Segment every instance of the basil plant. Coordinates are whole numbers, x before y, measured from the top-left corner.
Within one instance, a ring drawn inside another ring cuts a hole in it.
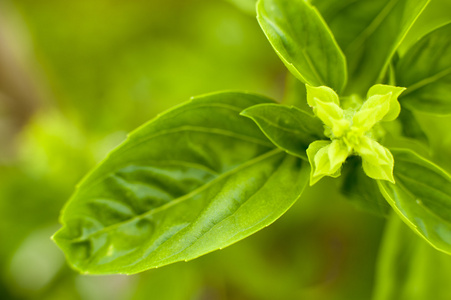
[[[372,1],[298,0],[260,0],[257,5],[257,19],[270,43],[291,74],[293,95],[291,106],[281,104],[264,96],[242,92],[223,92],[199,96],[162,114],[136,130],[80,183],[61,215],[62,227],[53,238],[74,268],[88,274],[135,273],[180,261],[191,260],[212,251],[226,247],[268,226],[286,212],[302,195],[304,189],[327,177],[338,178],[343,193],[379,215],[388,216],[391,210],[418,235],[439,251],[451,254],[451,176],[430,157],[419,155],[417,149],[427,147],[427,138],[416,117],[415,111],[437,115],[451,115],[451,23],[432,30],[402,53],[398,49],[402,41],[429,1],[425,0]]]

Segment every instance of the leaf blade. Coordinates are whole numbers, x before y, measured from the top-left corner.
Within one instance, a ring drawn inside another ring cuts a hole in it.
[[[358,93],[363,96],[373,84],[380,83],[396,50],[413,24],[429,2],[429,0],[380,0],[376,1],[356,0],[339,1],[327,0],[313,0],[312,4],[318,7],[332,31],[348,60],[349,83],[345,94]]]
[[[319,86],[324,85],[332,88],[339,92],[345,87],[347,75],[346,59],[326,24],[317,10],[304,0],[260,0],[257,4],[257,18],[262,29],[276,52],[293,75],[303,82],[315,86]]]
[[[396,184],[392,184],[384,181],[378,181],[379,188],[386,199],[403,221],[435,248],[451,255],[451,176],[435,165],[409,150],[391,149],[395,159],[395,166],[394,173]]]
[[[281,215],[296,201],[308,179],[308,166],[274,147],[251,121],[239,115],[240,111],[249,106],[272,101],[261,96],[239,93],[224,93],[199,97],[164,114],[132,133],[126,141],[109,155],[105,161],[83,180],[62,213],[61,220],[63,228],[55,234],[54,240],[65,251],[67,258],[74,268],[86,273],[100,274],[123,273],[130,274],[182,260],[188,260],[231,244],[267,226]],[[279,184],[289,190],[286,198],[273,194]],[[253,210],[254,218],[245,213]]]
[[[426,112],[434,114],[445,115],[451,114],[451,101],[449,96],[451,93],[451,42],[448,40],[451,33],[451,22],[434,30],[419,40],[416,44],[412,46],[400,60],[396,67],[397,80],[408,88],[404,95],[401,95],[400,99],[405,106],[412,110]]]
[[[295,107],[289,107],[277,104],[262,104],[250,107],[243,111],[241,115],[251,118],[260,128],[265,135],[278,147],[284,150],[288,153],[299,157],[307,161],[306,150],[311,142],[316,140],[325,138],[323,131],[323,126],[320,120]]]

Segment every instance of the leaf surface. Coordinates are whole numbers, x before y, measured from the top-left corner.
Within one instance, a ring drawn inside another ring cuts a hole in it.
[[[269,225],[286,211],[300,195],[308,179],[308,164],[275,148],[250,120],[238,114],[249,106],[272,101],[260,96],[241,93],[219,93],[196,98],[156,118],[134,132],[95,169],[81,183],[63,211],[61,218],[63,226],[54,236],[54,240],[64,251],[71,265],[82,272],[96,274],[124,273],[131,274],[183,260],[190,260],[204,254],[227,246]]]
[[[257,124],[265,135],[278,147],[284,150],[288,153],[307,160],[306,150],[311,142],[321,139],[325,139],[323,125],[320,120],[293,106],[290,107],[277,104],[260,104],[246,109],[241,114],[250,118]]]
[[[437,249],[446,253],[451,254],[451,176],[435,165],[409,150],[391,149],[395,162],[394,174],[396,185],[386,181],[378,181],[379,188],[388,202],[404,222],[428,242]]]
[[[451,114],[451,42],[450,38],[451,34],[451,23],[439,28],[426,35],[413,46],[400,60],[396,67],[397,79],[398,83],[408,88],[400,98],[402,104],[410,109],[418,111],[436,114]]]
[[[315,86],[319,86],[323,85],[328,86],[339,92],[342,90],[346,83],[347,76],[346,61],[342,52],[326,24],[317,10],[306,1],[302,0],[260,0],[257,5],[257,18],[262,29],[276,52],[293,75],[303,82]]]
[[[377,0],[373,1],[363,0],[346,0],[342,1],[330,0],[312,0],[312,4],[318,8],[329,26],[346,57],[348,63],[349,83],[345,94],[358,93],[363,96],[370,87],[376,83],[380,83],[386,72],[390,61],[398,47],[413,24],[426,6],[429,0]]]

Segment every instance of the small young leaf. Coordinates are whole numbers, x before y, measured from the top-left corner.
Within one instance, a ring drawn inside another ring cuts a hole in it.
[[[257,5],[257,17],[260,25],[278,55],[293,75],[303,82],[315,86],[328,86],[339,92],[342,90],[346,83],[347,74],[345,57],[335,41],[333,36],[318,11],[306,1],[302,0],[260,0]]]
[[[323,86],[317,87],[313,87],[309,85],[306,85],[307,93],[307,100],[308,104],[312,107],[314,114],[336,135],[340,135],[346,130],[350,127],[350,122],[344,119],[344,112],[340,106],[340,101],[338,96],[331,88]]]
[[[395,160],[394,176],[397,184],[393,184],[386,181],[378,181],[379,188],[388,202],[403,220],[408,225],[416,232],[438,250],[451,254],[451,176],[437,166],[421,157],[409,150],[393,149],[391,151]]]
[[[244,116],[251,118],[260,128],[267,137],[278,147],[284,150],[288,153],[307,160],[306,150],[311,142],[316,140],[325,138],[323,133],[324,129],[322,123],[319,119],[308,114],[295,107],[289,107],[277,104],[261,104],[247,108],[241,114]]]
[[[126,141],[109,155],[88,177],[83,180],[62,213],[61,220],[63,226],[54,236],[55,242],[63,249],[71,265],[82,272],[96,274],[123,273],[131,274],[183,260],[190,260],[207,253],[227,246],[248,236],[270,224],[283,214],[299,196],[308,180],[309,167],[307,163],[286,154],[272,145],[252,121],[238,114],[249,106],[272,101],[259,96],[241,93],[220,93],[197,98],[162,115],[133,132]]]
[[[310,186],[314,185],[318,181],[325,176],[329,176],[335,178],[339,177],[341,174],[341,165],[346,159],[348,152],[345,157],[343,154],[338,157],[332,157],[334,150],[331,151],[331,146],[333,142],[329,141],[322,140],[318,140],[310,144],[307,150],[307,155],[311,166],[310,179]],[[336,140],[335,145],[340,142]],[[335,149],[340,148],[334,146]]]
[[[398,116],[400,112],[401,108],[398,99],[402,92],[407,89],[403,87],[392,86],[390,85],[376,84],[369,89],[367,96],[369,98],[375,95],[386,95],[390,94],[390,104],[388,113],[384,117],[381,121],[390,121],[395,120]]]
[[[400,98],[402,105],[414,110],[436,114],[451,114],[451,42],[450,38],[451,34],[451,23],[439,28],[428,34],[415,44],[400,60],[396,67],[397,82],[401,85],[406,86],[408,89]]]
[[[390,103],[391,93],[386,95],[373,95],[366,100],[363,104],[361,108],[357,111],[353,117],[353,125],[364,131],[370,130],[374,125],[382,120],[386,116],[389,111],[390,107]]]
[[[370,86],[379,81],[384,77],[390,61],[396,50],[413,24],[426,6],[429,0],[378,0],[374,1],[364,0],[346,0],[342,1],[330,0],[312,0],[312,4],[318,8],[329,26],[348,61],[349,83],[346,94],[357,93],[363,96]]]
[[[337,94],[334,90],[326,86],[322,86],[316,87],[306,84],[307,96],[307,102],[311,107],[315,108],[316,105],[318,100],[319,100],[325,103],[335,104],[335,105],[339,106],[340,104],[339,96]]]
[[[361,139],[360,144],[355,148],[358,153],[362,158],[362,166],[365,173],[370,177],[374,179],[387,180],[394,183],[393,172],[394,160],[392,155],[390,151],[386,148],[377,142],[367,137]]]

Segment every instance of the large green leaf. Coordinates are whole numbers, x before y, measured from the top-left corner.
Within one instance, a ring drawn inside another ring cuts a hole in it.
[[[439,28],[428,34],[420,40],[402,57],[397,65],[396,70],[397,80],[398,84],[409,88],[401,95],[400,100],[402,104],[410,109],[437,114],[451,114],[451,38],[451,23]]]
[[[443,300],[451,299],[451,289],[449,289],[449,281],[451,277],[451,257],[443,253],[437,251],[411,231],[395,214],[389,218],[383,239],[377,267],[375,287],[373,300],[422,300],[426,299]]]
[[[306,150],[313,141],[326,138],[323,133],[324,129],[322,122],[318,119],[295,107],[290,107],[278,104],[260,104],[246,109],[241,114],[250,118],[258,125],[263,132],[274,144],[288,153],[299,157],[308,160]]]
[[[430,0],[346,0],[342,1],[330,0],[312,0],[312,4],[318,8],[329,26],[348,61],[349,83],[346,93],[352,93],[356,92],[364,95],[369,88],[383,78],[388,67],[391,58],[413,24]]]
[[[433,246],[438,249],[446,253],[451,254],[451,176],[435,165],[409,150],[391,149],[395,162],[394,172],[395,184],[385,181],[378,181],[379,188],[388,202],[403,220],[408,225],[416,232]]]
[[[330,87],[339,92],[342,90],[346,83],[347,73],[345,57],[318,11],[306,1],[302,0],[260,0],[257,5],[257,17],[260,24],[269,41],[278,55],[293,75],[303,82],[315,86],[325,85]]]
[[[85,273],[133,273],[179,261],[193,259],[201,255],[227,246],[269,225],[286,211],[299,196],[308,179],[308,164],[275,148],[250,120],[238,114],[249,106],[272,101],[259,96],[241,93],[220,93],[197,98],[162,115],[132,133],[124,143],[115,150],[87,177],[83,180],[62,213],[61,220],[63,226],[53,238],[62,249],[73,267]]]

